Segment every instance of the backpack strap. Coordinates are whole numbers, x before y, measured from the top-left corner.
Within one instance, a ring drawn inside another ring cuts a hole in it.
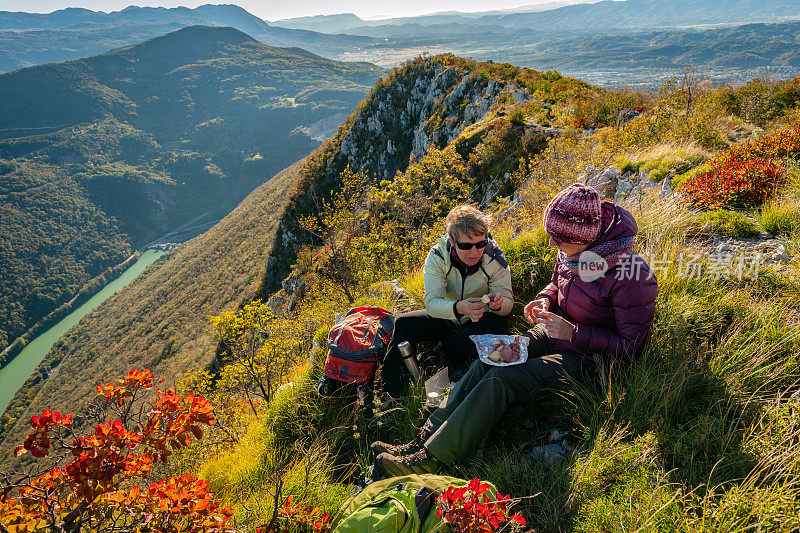
[[[503,268],[508,268],[508,263],[503,252],[496,244],[489,235],[489,243],[485,251],[485,255],[489,257],[489,262],[495,261]]]
[[[417,492],[414,498],[414,502],[420,522],[423,523],[426,521],[428,516],[434,507],[439,496],[440,492],[431,488],[423,485]]]

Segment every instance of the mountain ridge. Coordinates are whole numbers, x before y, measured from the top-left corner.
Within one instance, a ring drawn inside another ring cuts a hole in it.
[[[222,27],[233,26],[263,43],[274,46],[298,46],[326,56],[339,54],[342,50],[374,43],[373,39],[361,36],[334,36],[306,30],[296,30],[272,26],[238,6],[231,4],[206,4],[193,9],[185,8],[163,8],[131,6],[123,10],[109,13],[80,9],[74,11],[62,10],[48,14],[35,14],[20,12],[0,12],[0,70],[11,71],[30,65],[33,57],[43,57],[48,62],[57,62],[100,54],[112,48],[132,44],[189,26],[201,25]],[[31,49],[29,42],[34,39],[39,43],[46,42],[52,50],[39,51],[40,45]]]

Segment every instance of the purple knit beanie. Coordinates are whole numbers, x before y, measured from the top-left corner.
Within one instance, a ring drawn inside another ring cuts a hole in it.
[[[545,209],[543,217],[543,225],[546,232],[556,241],[560,243],[583,245],[588,245],[592,243],[599,237],[601,230],[602,213],[600,197],[594,188],[578,183],[574,183],[557,194],[550,202]]]

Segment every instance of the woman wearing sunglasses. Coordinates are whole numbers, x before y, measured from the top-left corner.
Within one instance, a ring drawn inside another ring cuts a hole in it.
[[[445,404],[433,412],[414,441],[397,447],[378,442],[371,446],[378,466],[389,475],[432,472],[470,455],[513,403],[536,400],[577,380],[596,379],[601,369],[623,365],[641,353],[650,337],[658,288],[650,267],[633,249],[634,237],[638,230],[633,215],[622,207],[600,199],[597,192],[589,186],[574,184],[556,195],[544,211],[543,224],[552,245],[559,251],[551,283],[525,307],[525,316],[535,326],[525,334],[530,337],[527,360],[519,365],[499,367],[476,361],[450,393]]]
[[[402,314],[397,317],[393,341],[385,358],[382,371],[384,390],[394,397],[402,395],[407,385],[407,378],[397,346],[400,342],[408,341],[413,345],[420,341],[441,341],[446,363],[451,367],[466,366],[477,358],[477,350],[468,335],[489,333],[502,334],[507,332],[507,316],[511,311],[513,304],[510,271],[502,251],[489,236],[491,217],[467,204],[452,209],[445,219],[446,232],[428,254],[424,269],[425,309]],[[481,300],[488,295],[489,304]]]

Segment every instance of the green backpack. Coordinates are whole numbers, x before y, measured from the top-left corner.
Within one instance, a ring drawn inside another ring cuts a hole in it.
[[[345,503],[334,519],[333,533],[427,533],[435,531],[449,531],[449,527],[445,525],[437,515],[437,499],[440,493],[452,486],[460,487],[468,484],[465,480],[447,476],[428,474],[419,474],[391,478],[373,483]]]

